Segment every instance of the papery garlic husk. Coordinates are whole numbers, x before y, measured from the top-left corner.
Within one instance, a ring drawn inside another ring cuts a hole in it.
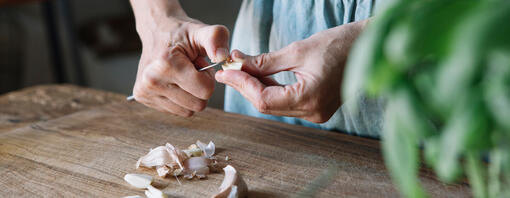
[[[198,178],[205,178],[207,174],[211,173],[210,172],[209,165],[211,164],[212,160],[207,158],[204,156],[200,157],[191,157],[184,161],[184,166],[185,168],[183,173],[185,178],[190,179],[191,179],[196,176]]]
[[[126,196],[122,198],[144,198],[144,197],[137,195],[133,195],[131,196]]]
[[[164,177],[169,174],[171,170],[165,165],[161,166],[157,166],[156,169],[157,172],[160,177]]]
[[[168,143],[164,146],[160,146],[150,150],[148,154],[144,156],[139,159],[136,165],[137,168],[142,167],[140,166],[151,168],[156,168],[159,176],[163,177],[170,173],[174,173],[175,170],[180,169],[184,169],[182,162],[189,157],[182,151],[176,148]]]
[[[161,166],[174,162],[174,161],[170,156],[167,147],[163,146],[159,146],[155,148],[150,150],[148,154],[142,157],[137,161],[136,168],[138,168],[141,166],[152,168],[151,167]]]
[[[167,198],[166,194],[164,194],[161,190],[157,189],[156,188],[152,186],[148,186],[147,190],[145,192],[145,196],[146,194],[147,198]]]
[[[220,186],[220,192],[217,194],[212,197],[214,198],[243,198],[247,196],[248,189],[246,184],[239,173],[237,172],[235,168],[230,165],[227,165],[224,169],[225,175],[224,179],[221,185]]]
[[[142,174],[127,174],[124,176],[124,180],[128,183],[134,187],[139,188],[141,189],[146,188],[151,185],[153,179],[150,175]]]
[[[222,69],[225,70],[240,70],[242,69],[243,61],[229,61],[231,60],[227,61],[222,65]]]
[[[215,145],[211,140],[207,145],[203,143],[199,140],[197,140],[196,144],[203,152],[204,156],[208,157],[209,158],[213,157],[213,156],[215,152]]]
[[[189,157],[199,157],[203,155],[203,153],[202,149],[201,149],[195,144],[190,145],[187,149],[183,150],[183,152]]]
[[[176,148],[172,145],[168,143],[166,145],[167,149],[168,148],[170,156],[174,161],[181,169],[183,169],[182,162],[186,159],[188,158],[186,154],[180,150]],[[171,164],[170,163],[171,167],[175,165],[176,164]],[[166,165],[169,166],[169,164]]]

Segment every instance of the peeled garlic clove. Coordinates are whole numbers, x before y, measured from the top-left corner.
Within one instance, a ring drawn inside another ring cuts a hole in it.
[[[134,187],[139,188],[146,188],[151,185],[152,181],[152,177],[148,175],[144,174],[127,174],[124,176],[124,180],[128,183]]]
[[[229,61],[225,62],[222,66],[222,69],[225,70],[241,70],[243,63],[242,61],[236,61],[230,62]]]
[[[196,144],[203,152],[205,156],[210,158],[211,157],[214,155],[215,151],[215,145],[211,140],[207,145],[198,140],[197,140]]]
[[[157,189],[154,187],[149,185],[147,188],[146,192],[145,190],[145,196],[146,194],[147,198],[167,198],[166,194],[164,194],[161,190]]]
[[[214,198],[242,198],[247,196],[247,193],[248,189],[246,184],[239,173],[230,165],[227,165],[224,169],[225,175],[224,179],[220,187],[220,192],[217,194],[212,197]]]

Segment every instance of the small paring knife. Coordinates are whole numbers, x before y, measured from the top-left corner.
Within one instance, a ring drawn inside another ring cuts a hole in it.
[[[205,67],[198,69],[199,72],[206,70],[210,68],[211,68],[222,65],[226,62],[225,61],[221,61],[217,63],[214,63]],[[129,95],[126,99],[127,101],[131,101],[135,100],[134,96],[132,94],[130,97]]]

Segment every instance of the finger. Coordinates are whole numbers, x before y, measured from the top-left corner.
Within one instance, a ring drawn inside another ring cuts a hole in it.
[[[272,78],[270,77],[260,77],[259,79],[264,85],[269,86],[284,86],[282,85]]]
[[[181,88],[192,95],[200,99],[205,100],[210,98],[214,90],[214,79],[212,78],[212,74],[208,74],[207,72],[198,72],[195,67],[185,55],[181,53],[174,53],[168,57],[167,63],[170,63],[166,66],[169,68],[161,71],[166,76],[168,76],[172,79],[168,79],[170,82],[176,84]]]
[[[306,115],[306,112],[302,111],[296,106],[297,102],[297,96],[299,96],[298,83],[292,85],[280,86],[266,86],[256,78],[243,71],[238,71],[229,70],[225,71],[218,71],[216,74],[216,79],[220,82],[224,83],[232,87],[238,91],[256,107],[261,113],[276,114],[286,116],[294,116],[294,117]]]
[[[180,116],[184,117],[188,117],[192,116],[194,112],[186,109],[176,104],[164,96],[155,96],[153,100],[155,101],[155,105],[158,107],[155,109],[162,109],[167,112]]]
[[[274,52],[266,53],[255,56],[250,56],[243,53],[237,50],[232,51],[231,56],[234,61],[243,61],[242,70],[254,76],[259,77],[271,75],[283,71],[287,71],[292,69],[296,67],[294,60],[287,55],[284,54],[286,50],[282,49]]]
[[[159,93],[166,97],[174,103],[188,110],[198,112],[198,111],[202,111],[206,107],[207,103],[207,101],[198,98],[185,91],[175,84],[169,84],[166,90],[163,90]]]
[[[152,94],[146,92],[146,90],[141,90],[137,88],[135,92],[134,93],[136,100],[144,105],[162,112],[166,112],[186,117],[192,116],[193,112],[178,106],[163,96],[154,95],[150,95]]]
[[[202,57],[198,57],[193,63],[197,69],[197,70],[204,67],[208,66],[210,64]],[[205,73],[212,79],[214,78],[214,69],[208,69],[204,71],[200,71],[200,72]]]
[[[201,57],[206,55],[214,62],[219,62],[227,59],[229,55],[228,45],[229,39],[229,31],[225,26],[221,25],[213,25],[209,26],[205,26],[198,29],[193,36],[192,40],[193,40],[197,43],[199,47],[203,49],[202,51],[205,51],[205,54],[202,52]]]

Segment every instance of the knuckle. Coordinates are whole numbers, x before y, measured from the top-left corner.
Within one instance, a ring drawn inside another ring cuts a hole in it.
[[[197,96],[201,99],[206,100],[213,96],[214,90],[214,84],[213,86],[205,85],[204,84],[204,88],[200,89],[197,94],[198,94]]]
[[[213,95],[215,87],[214,86],[214,81],[210,80],[212,81],[204,81],[202,82],[200,87],[202,87],[203,88],[199,89],[199,93],[197,93],[199,98],[202,99],[206,100],[210,98]],[[198,80],[195,81],[198,82]]]
[[[311,112],[316,112],[320,110],[321,103],[320,102],[318,99],[310,99],[305,102],[307,103],[304,103],[303,108],[305,110]]]
[[[170,75],[172,74],[171,69],[172,68],[171,63],[165,63],[167,64],[162,64],[159,66],[159,70],[160,74],[166,75]]]
[[[206,101],[202,101],[201,99],[201,101],[195,104],[195,108],[193,108],[197,111],[202,111],[206,108],[207,104],[207,103]]]
[[[158,78],[154,75],[145,75],[144,77],[144,81],[145,87],[150,88],[148,89],[152,89],[158,87],[160,83],[159,78]]]
[[[263,113],[267,113],[269,110],[268,104],[264,101],[263,100],[259,100],[256,105],[256,108],[259,112]]]
[[[169,60],[171,59],[173,55],[175,55],[179,53],[182,53],[183,49],[180,43],[176,43],[171,46],[171,47],[166,50],[160,55],[160,59],[161,58],[165,60]]]
[[[263,67],[270,57],[269,53],[264,53],[259,55],[254,59],[253,60],[253,65],[258,68],[261,69],[263,69]]]
[[[213,37],[224,37],[229,35],[229,31],[227,27],[223,25],[213,25],[212,28],[212,33]]]
[[[176,114],[183,117],[190,117],[195,113],[191,111],[181,111],[183,112],[174,113]]]
[[[204,89],[203,98],[208,99],[211,97],[212,97],[214,91],[213,89],[215,88],[207,88],[209,89]]]

